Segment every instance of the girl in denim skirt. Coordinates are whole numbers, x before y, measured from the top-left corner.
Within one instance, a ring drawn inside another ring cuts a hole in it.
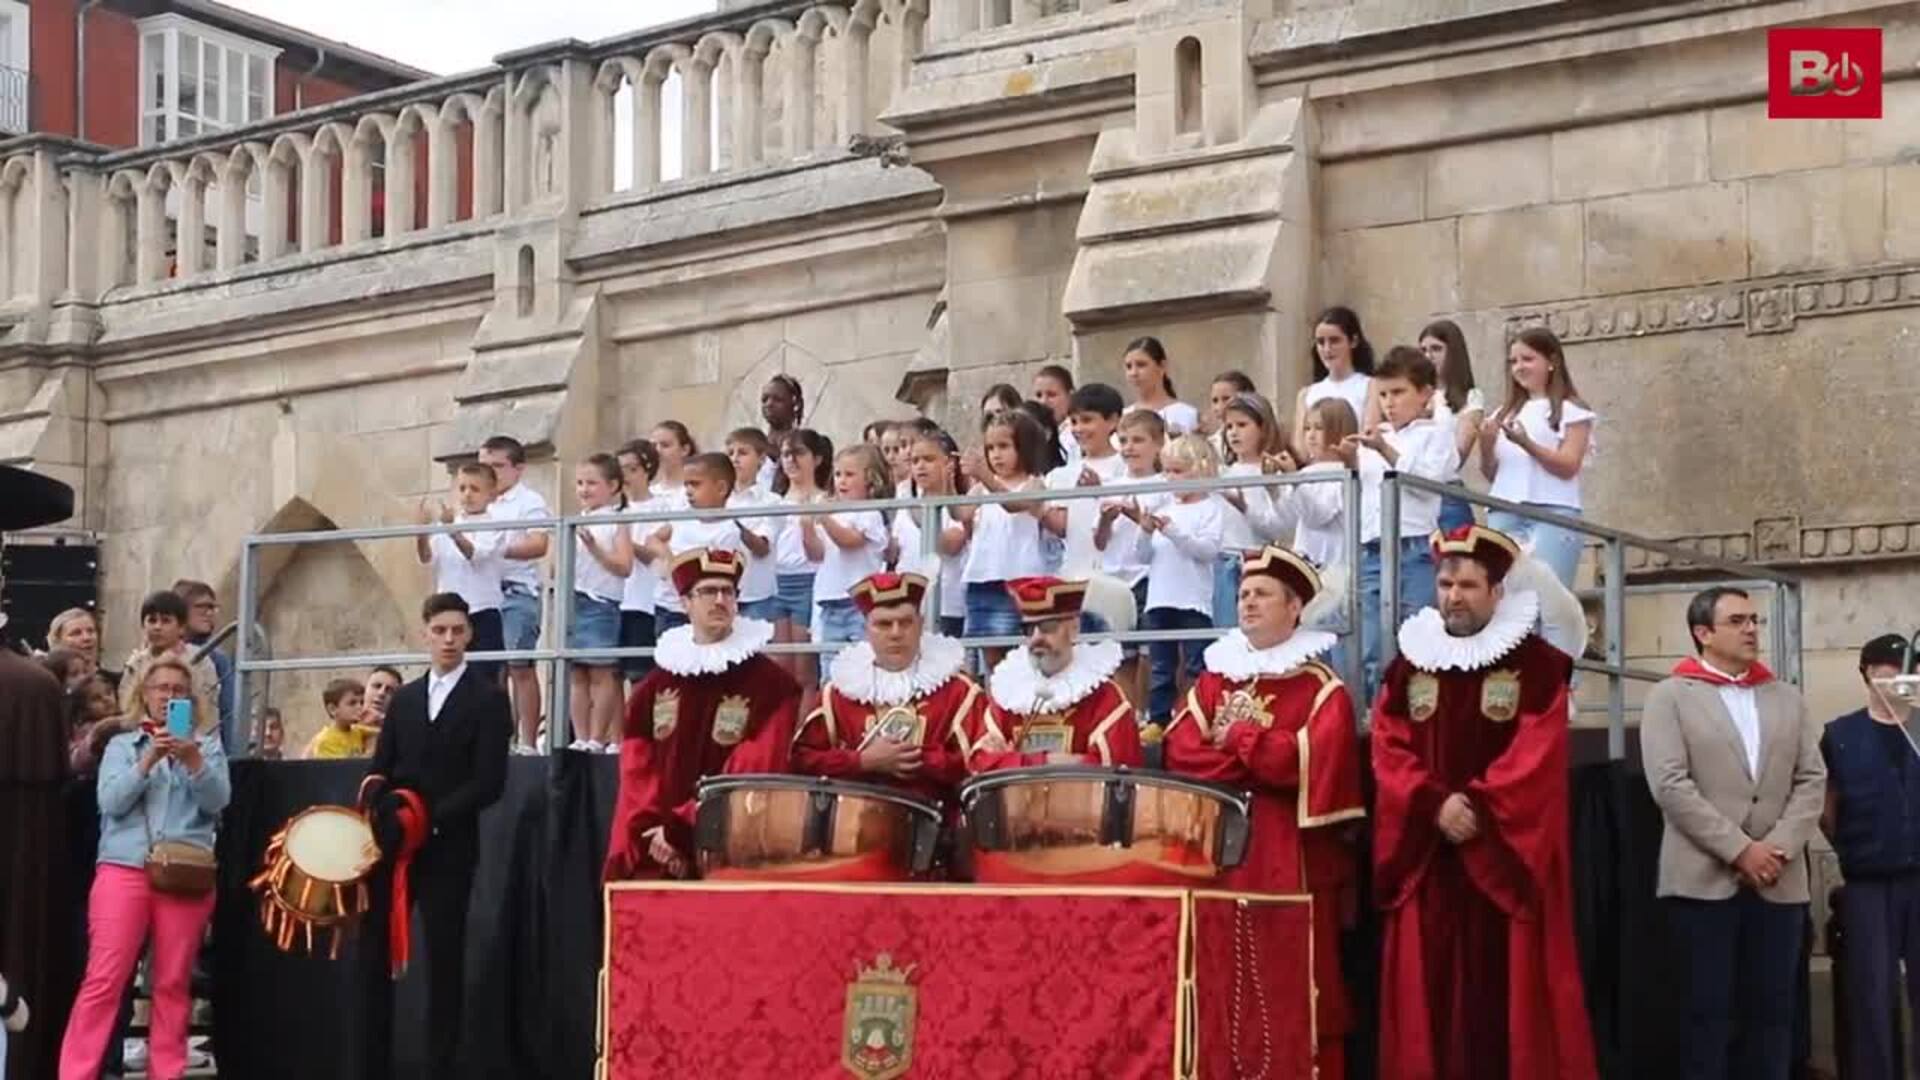
[[[813,585],[816,611],[813,639],[820,644],[841,644],[865,639],[865,620],[849,596],[851,585],[884,568],[884,552],[890,536],[886,514],[872,510],[811,515],[801,518],[802,540],[807,555],[821,564]],[[834,458],[833,473],[834,499],[850,502],[894,497],[891,472],[879,448],[865,443],[841,451]]]
[[[803,540],[803,516],[795,515],[779,519],[775,542],[776,591],[774,598],[775,643],[810,642],[816,577],[821,560],[808,552]],[[832,472],[833,446],[828,438],[810,429],[797,429],[789,434],[780,451],[783,484],[776,485],[787,505],[808,505],[826,500]],[[804,694],[816,686],[818,666],[813,657],[786,653],[776,657],[800,682]]]
[[[1048,567],[1040,524],[1050,508],[1043,498],[958,508],[955,516],[968,527],[970,537],[964,578],[967,588],[965,632],[968,637],[1018,636],[1023,628],[1005,583],[1016,578],[1045,574]],[[1044,490],[1047,451],[1045,434],[1038,424],[1020,409],[996,413],[983,421],[983,448],[971,450],[963,457],[965,470],[974,482],[973,493],[1013,493]],[[1002,647],[981,650],[987,670],[997,664],[1007,651]]]
[[[576,530],[575,583],[568,637],[571,648],[613,648],[619,645],[621,621],[620,605],[634,558],[631,529],[617,524],[579,526]],[[570,713],[576,738],[572,749],[594,752],[617,751],[620,742],[621,700],[617,660],[592,658],[570,662]],[[576,465],[575,492],[585,516],[611,515],[623,509],[621,472],[615,456],[599,452]]]

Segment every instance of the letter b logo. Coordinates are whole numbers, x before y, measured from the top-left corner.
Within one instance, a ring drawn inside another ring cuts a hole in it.
[[[1882,112],[1881,33],[1879,29],[1785,29],[1768,31],[1769,96],[1768,111],[1769,118],[1848,119],[1879,119]]]

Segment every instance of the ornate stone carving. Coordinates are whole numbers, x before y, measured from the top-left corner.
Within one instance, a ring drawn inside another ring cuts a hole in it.
[[[1740,326],[1750,335],[1791,332],[1801,319],[1854,312],[1920,305],[1920,264],[1909,264],[1831,275],[1804,275],[1700,288],[1654,291],[1509,310],[1504,323],[1509,341],[1521,328],[1544,324],[1567,343]]]
[[[1772,564],[1822,564],[1874,560],[1907,559],[1920,556],[1920,519],[1862,523],[1806,524],[1795,516],[1756,519],[1750,533],[1718,532],[1670,537],[1667,542],[1727,561]],[[1662,553],[1628,548],[1627,565],[1630,573],[1655,572],[1673,567],[1677,561]]]

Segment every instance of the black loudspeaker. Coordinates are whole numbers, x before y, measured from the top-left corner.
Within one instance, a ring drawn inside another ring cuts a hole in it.
[[[8,645],[45,648],[47,630],[54,616],[70,608],[97,609],[98,599],[98,547],[95,543],[58,539],[48,542],[15,540],[0,548],[0,609],[8,617],[0,635]]]

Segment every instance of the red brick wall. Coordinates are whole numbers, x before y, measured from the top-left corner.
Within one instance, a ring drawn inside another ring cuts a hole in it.
[[[275,64],[276,98],[275,115],[292,112],[297,108],[307,108],[330,103],[361,94],[362,89],[341,84],[322,77],[306,75],[307,66],[312,62],[284,57]]]
[[[87,15],[86,106],[86,126],[85,139],[112,147],[130,147],[140,143],[139,33],[134,18],[98,6]],[[36,19],[40,5],[35,3]]]
[[[30,12],[30,31],[29,50],[34,82],[33,125],[39,131],[70,136],[75,133],[74,71],[76,50],[75,31],[76,0],[34,0]]]

